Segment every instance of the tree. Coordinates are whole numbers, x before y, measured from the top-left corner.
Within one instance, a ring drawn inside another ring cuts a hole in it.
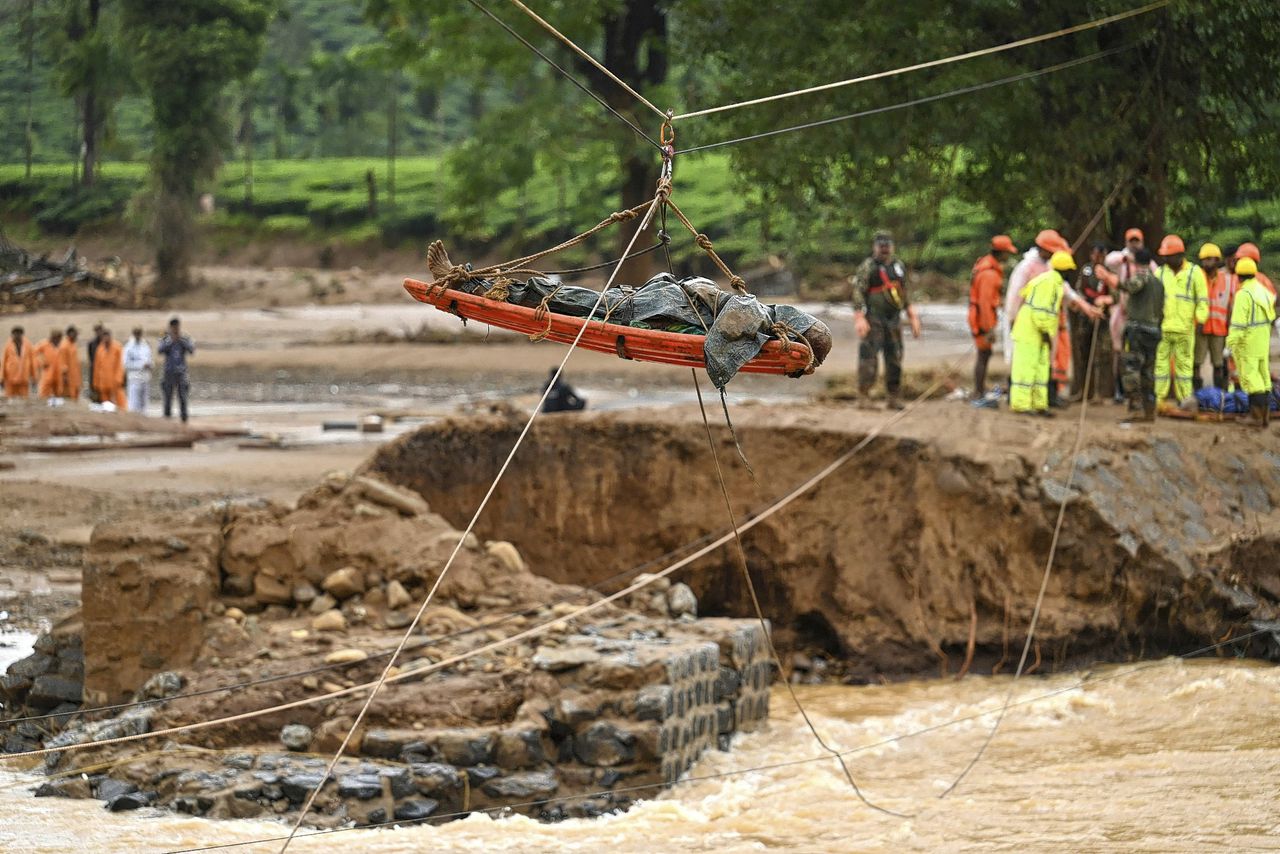
[[[777,199],[808,207],[818,220],[847,210],[868,228],[894,215],[886,203],[908,191],[956,185],[969,199],[983,203],[999,223],[1043,223],[1074,233],[1085,226],[1102,201],[1119,185],[1110,220],[1101,227],[1115,237],[1134,223],[1160,235],[1167,215],[1214,207],[1252,187],[1272,186],[1280,174],[1280,137],[1273,106],[1280,93],[1280,29],[1274,25],[1274,5],[1266,0],[1215,3],[1210,0],[1180,0],[1158,12],[994,56],[689,121],[708,135],[737,136],[904,101],[1029,71],[1115,48],[1119,51],[1097,61],[1022,82],[895,112],[744,144],[731,149],[737,170]],[[854,10],[838,0],[761,4],[748,0],[689,0],[682,44],[709,49],[713,84],[701,97],[713,104],[879,71],[1049,31],[1132,8],[1130,0],[1022,4],[999,0],[954,4],[933,0],[870,0]],[[742,50],[749,34],[756,48]]]
[[[406,72],[425,82],[465,79],[471,86],[475,117],[474,134],[451,151],[447,166],[458,174],[467,190],[465,203],[478,218],[485,203],[504,191],[525,186],[539,162],[605,155],[613,160],[620,207],[632,207],[652,198],[660,165],[658,153],[474,8],[446,0],[370,0],[366,8],[371,20],[382,27]],[[668,100],[668,5],[660,0],[558,0],[541,4],[538,11],[649,99]],[[589,64],[560,45],[525,17],[504,16],[511,26],[575,74],[613,108],[656,137],[660,120]],[[649,256],[635,261],[623,273],[633,280],[648,274]],[[581,218],[599,220],[601,212],[596,211]]]
[[[229,84],[253,72],[260,57],[264,35],[274,9],[274,0],[124,0],[124,33],[134,52],[138,77],[152,104],[155,137],[151,165],[154,187],[153,226],[159,294],[178,293],[189,285],[195,209],[200,185],[212,179],[231,135],[222,97]]]

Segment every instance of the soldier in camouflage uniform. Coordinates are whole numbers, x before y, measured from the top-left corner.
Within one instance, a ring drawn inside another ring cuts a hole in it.
[[[860,338],[858,376],[860,396],[865,398],[876,380],[880,355],[884,358],[887,399],[890,408],[902,408],[898,398],[901,380],[903,347],[901,313],[906,311],[914,338],[920,336],[920,323],[918,315],[908,298],[904,265],[894,254],[894,244],[891,234],[877,233],[873,243],[873,254],[860,265],[853,277],[852,299],[857,333]]]

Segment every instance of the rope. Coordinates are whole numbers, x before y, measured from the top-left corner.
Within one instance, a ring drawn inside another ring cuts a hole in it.
[[[572,83],[596,101],[610,113],[624,123],[636,134],[661,151],[661,145],[632,121],[609,105],[605,100],[549,57],[494,14],[477,0],[467,0],[475,7],[498,24],[513,37],[538,56]]]
[[[749,293],[745,285],[745,281],[734,273],[715,251],[712,241],[703,233],[699,232],[676,204],[668,195],[665,199],[665,203],[694,238],[696,243],[711,259],[729,281],[729,285],[735,290],[744,295]]]
[[[1043,68],[983,83],[962,87],[942,93],[885,106],[820,120],[684,149],[680,152],[682,156],[702,151],[770,137],[894,111],[1002,86],[1053,73],[1104,58],[1137,47],[1137,43],[1098,52]]]
[[[317,785],[309,794],[286,841],[281,848],[281,854],[287,851],[291,840],[301,826],[325,782],[331,774],[366,715],[376,695],[387,681],[395,661],[411,637],[427,608],[452,566],[466,539],[471,533],[522,444],[569,360],[586,331],[590,316],[599,306],[622,265],[621,260],[614,269],[546,387],[538,404],[534,409],[446,562],[427,593],[414,617],[372,688]],[[631,251],[640,234],[647,226],[660,201],[656,195],[623,252],[624,257]]]
[[[825,754],[726,771],[684,777],[672,783],[641,784],[559,797],[561,801],[585,800],[613,794],[622,794],[735,777],[749,774],[795,767],[827,760],[829,756]],[[442,822],[476,813],[500,816],[510,810],[544,804],[544,799],[433,815],[422,819],[394,820],[368,825],[319,829],[299,836],[303,838],[388,827],[402,827],[428,822]],[[1167,660],[1156,660],[1097,677],[1085,676],[1074,684],[1017,700],[1012,706],[1029,705],[1082,688],[1131,676],[1137,673],[1166,665]],[[892,736],[840,752],[845,756],[886,746],[969,722],[995,713],[995,708],[954,718],[932,725]],[[282,841],[282,836],[166,851],[165,854],[191,854]],[[1179,660],[1186,660],[1259,635],[1270,633],[1271,629],[1260,629],[1175,657]]]
[[[669,118],[669,113],[660,109],[571,40],[519,0],[511,0],[512,4],[522,11],[546,30],[611,80],[656,114],[665,121]]]
[[[871,74],[778,94],[743,101],[672,116],[671,121],[687,119],[838,88],[990,55],[1092,29],[1148,13],[1169,5],[1172,0],[1157,0],[1142,7],[1050,32],[991,47]]]
[[[866,806],[880,812],[900,818],[909,818],[909,816],[881,806],[869,800],[861,790],[839,751],[828,745],[807,713],[789,680],[784,677],[785,670],[774,643],[770,626],[765,616],[749,571],[745,550],[732,506],[702,395],[696,370],[691,370],[699,407],[720,490],[735,542],[735,549],[740,569],[759,623],[766,640],[771,657],[797,711],[821,748],[836,759],[856,797]]]

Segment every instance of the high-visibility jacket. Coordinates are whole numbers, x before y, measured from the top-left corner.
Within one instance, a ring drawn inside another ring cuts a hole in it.
[[[1000,262],[991,254],[985,254],[973,265],[972,272],[968,320],[971,334],[988,336],[996,328],[1004,276],[1004,269]]]
[[[1209,315],[1209,306],[1207,285],[1204,273],[1200,267],[1185,261],[1181,269],[1175,272],[1166,265],[1161,266],[1157,275],[1163,286],[1165,299],[1163,333],[1192,334],[1196,326],[1205,322]]]
[[[1228,335],[1232,301],[1239,286],[1238,277],[1224,269],[1220,269],[1215,272],[1214,277],[1207,282],[1207,291],[1209,306],[1208,318],[1203,322],[1203,331],[1205,335],[1224,337]]]
[[[1271,328],[1276,319],[1275,298],[1257,279],[1251,277],[1241,283],[1235,298],[1227,341],[1240,373],[1240,381],[1247,393],[1258,393],[1270,390],[1271,385],[1268,367],[1270,348]]]
[[[1021,342],[1036,342],[1056,337],[1059,329],[1059,316],[1063,300],[1065,280],[1058,271],[1051,269],[1038,275],[1027,283],[1020,292],[1021,304],[1013,324],[1012,337]]]

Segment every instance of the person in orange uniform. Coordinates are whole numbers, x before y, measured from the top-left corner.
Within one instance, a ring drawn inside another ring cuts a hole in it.
[[[1206,276],[1209,305],[1209,316],[1197,329],[1193,362],[1193,388],[1198,390],[1202,385],[1201,369],[1206,358],[1210,360],[1212,366],[1213,386],[1223,390],[1227,389],[1228,372],[1224,356],[1225,341],[1229,330],[1229,322],[1233,298],[1238,287],[1238,281],[1233,269],[1225,268],[1223,253],[1215,243],[1205,243],[1199,251],[1200,265]]]
[[[5,396],[11,398],[28,397],[30,389],[30,384],[36,377],[36,364],[34,348],[25,338],[24,328],[15,325],[11,331],[11,338],[6,344],[0,360],[0,377],[3,381]]]
[[[979,259],[972,268],[968,321],[977,352],[974,373],[974,402],[975,406],[994,405],[985,401],[985,382],[988,365],[993,350],[992,339],[997,326],[999,309],[1005,276],[1004,263],[1018,251],[1008,235],[997,235],[991,239],[990,251]]]
[[[1259,248],[1253,243],[1247,242],[1240,245],[1235,254],[1236,259],[1245,258],[1250,258],[1254,261],[1256,265],[1261,266],[1261,257]],[[1259,269],[1255,277],[1258,283],[1262,284],[1271,294],[1276,295],[1276,287],[1266,274]]]
[[[112,403],[118,410],[123,410],[126,405],[124,390],[123,348],[111,335],[110,331],[104,329],[95,352],[94,366],[91,381],[92,388],[97,394],[99,403]]]
[[[60,395],[71,400],[79,399],[82,383],[82,376],[77,347],[78,329],[73,325],[67,327],[64,339],[59,349],[60,387]]]
[[[41,398],[47,399],[55,397],[61,397],[61,379],[59,352],[62,339],[62,330],[55,329],[50,332],[49,337],[35,345],[35,351],[39,378],[38,393]]]

